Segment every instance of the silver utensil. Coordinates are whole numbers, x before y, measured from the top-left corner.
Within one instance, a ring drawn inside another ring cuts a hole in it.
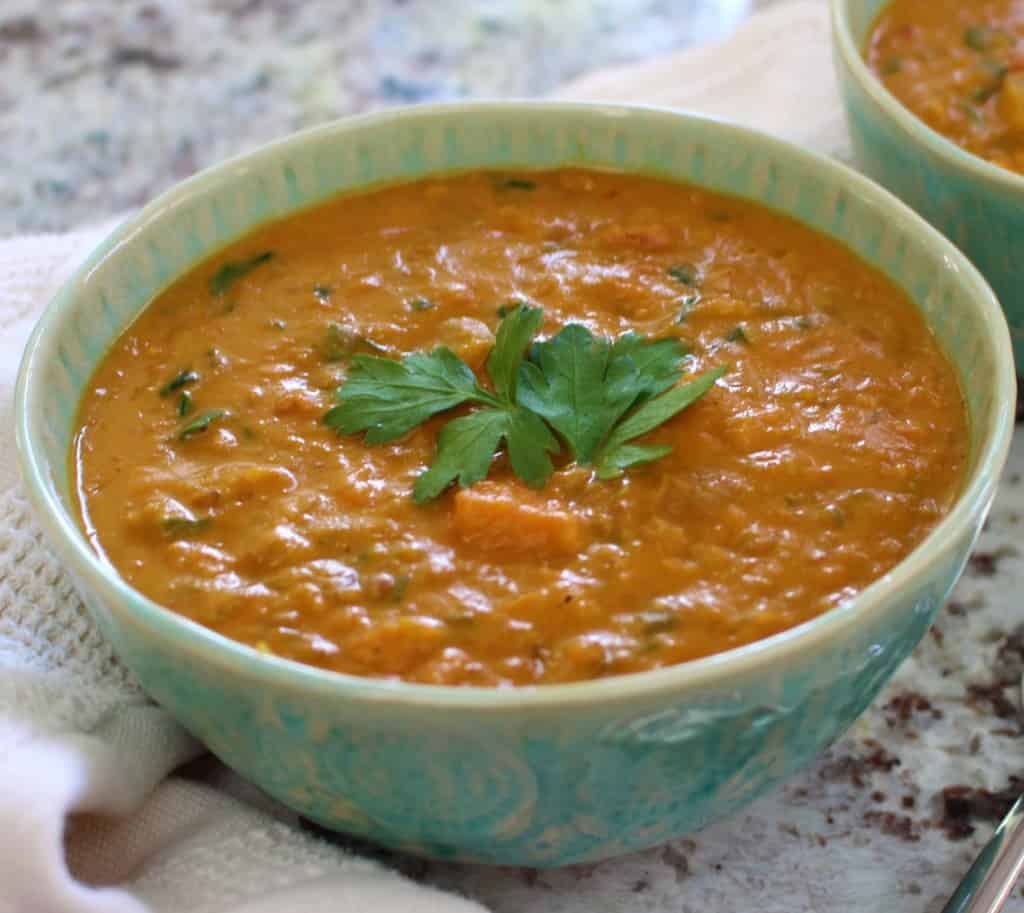
[[[998,913],[1002,908],[1024,866],[1024,794],[1015,803],[996,829],[991,839],[982,850],[947,904],[941,913]]]

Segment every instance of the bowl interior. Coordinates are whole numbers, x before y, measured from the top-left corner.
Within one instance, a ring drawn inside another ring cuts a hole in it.
[[[76,523],[68,466],[77,403],[91,373],[111,343],[153,296],[190,267],[256,226],[346,191],[433,174],[479,168],[550,168],[569,165],[633,171],[688,182],[762,203],[842,242],[907,290],[956,367],[970,415],[971,451],[964,501],[977,501],[990,489],[1004,456],[1015,390],[1007,330],[996,300],[977,272],[956,249],[888,193],[836,163],[742,128],[720,122],[652,109],[545,103],[507,103],[424,107],[355,118],[307,131],[196,176],[163,195],[105,241],[51,303],[28,346],[19,387],[19,440],[28,483],[49,516],[49,530],[83,564],[99,567]],[[863,3],[865,20],[884,0]]]

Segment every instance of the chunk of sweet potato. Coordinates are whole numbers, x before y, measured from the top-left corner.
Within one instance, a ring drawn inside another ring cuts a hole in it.
[[[578,517],[526,488],[510,483],[484,482],[470,488],[458,490],[454,499],[454,528],[463,540],[483,548],[531,554],[570,554],[580,551],[584,534]]]

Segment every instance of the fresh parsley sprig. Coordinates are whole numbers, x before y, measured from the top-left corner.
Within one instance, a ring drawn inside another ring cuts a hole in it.
[[[455,481],[465,488],[487,477],[494,455],[504,446],[514,473],[531,487],[542,488],[553,471],[552,457],[566,445],[577,464],[595,466],[599,478],[615,478],[632,466],[662,458],[670,447],[631,443],[701,398],[728,369],[720,367],[679,385],[687,349],[680,339],[651,340],[631,332],[615,340],[596,337],[582,324],[569,324],[550,339],[534,342],[543,320],[542,309],[518,304],[504,315],[486,366],[492,389],[484,388],[470,368],[448,348],[408,355],[400,361],[369,355],[355,355],[346,381],[337,391],[338,404],[325,415],[324,422],[342,434],[364,433],[367,443],[384,443],[401,437],[433,416],[468,403],[477,408],[449,421],[440,431],[434,464],[415,481],[414,496],[420,504],[436,497]]]

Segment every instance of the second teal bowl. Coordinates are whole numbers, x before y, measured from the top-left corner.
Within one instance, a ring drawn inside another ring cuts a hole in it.
[[[442,858],[546,866],[595,860],[657,844],[731,814],[806,764],[849,727],[917,643],[959,574],[988,510],[1009,445],[1015,389],[1008,335],[997,301],[978,273],[954,247],[887,192],[839,164],[743,128],[666,111],[581,105],[509,103],[420,108],[356,118],[302,133],[201,174],[160,197],[103,243],[51,303],[27,346],[16,397],[19,452],[27,487],[47,536],[66,563],[97,623],[146,690],[226,762],[278,799],[324,825],[414,852]],[[68,464],[78,398],[109,344],[163,287],[224,244],[267,221],[354,188],[473,168],[547,168],[584,165],[654,175],[731,193],[788,214],[847,245],[906,289],[956,366],[970,415],[971,443],[968,477],[953,511],[905,561],[846,604],[800,627],[736,650],[671,668],[591,682],[515,689],[434,687],[350,677],[264,655],[169,612],[131,588],[91,548],[76,521]]]
[[[866,66],[862,51],[874,21],[891,0],[831,0],[834,55],[854,150],[861,169],[916,210],[964,251],[992,285],[1008,318],[1018,371],[1024,373],[1024,177],[972,155],[922,122],[899,102]]]

